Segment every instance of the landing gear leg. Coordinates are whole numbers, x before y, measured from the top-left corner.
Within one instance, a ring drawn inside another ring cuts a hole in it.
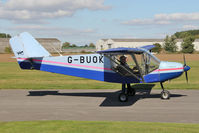
[[[122,92],[120,93],[118,99],[119,97],[119,101],[124,102],[128,101],[128,97],[127,92],[126,84],[122,84]]]
[[[170,99],[170,92],[164,89],[163,84],[164,83],[160,82],[161,87],[163,91],[161,93],[161,99],[166,100],[166,99]]]
[[[127,94],[130,96],[134,96],[136,92],[134,88],[131,88],[130,84],[127,84]]]

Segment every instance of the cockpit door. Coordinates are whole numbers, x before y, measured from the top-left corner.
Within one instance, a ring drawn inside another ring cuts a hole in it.
[[[112,70],[118,73],[122,76],[129,77],[133,77],[142,82],[144,82],[144,78],[143,78],[141,70],[136,58],[133,54],[119,55],[120,54],[116,55],[106,55],[106,57],[107,57],[111,60]],[[125,56],[126,60],[124,64],[120,59],[123,56]]]
[[[143,53],[142,55],[141,62],[141,66],[143,74],[146,75],[149,73],[150,73],[155,70],[159,68],[160,61],[156,58],[154,58],[154,56],[152,54],[148,53]]]
[[[158,68],[159,70],[160,60],[155,57],[155,56],[148,52],[144,52],[142,55],[141,60],[141,66],[145,81],[149,83],[152,82],[158,82],[159,80],[160,74]]]

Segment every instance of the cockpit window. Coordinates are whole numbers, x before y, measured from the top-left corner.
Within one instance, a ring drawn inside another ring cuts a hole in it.
[[[160,62],[160,60],[158,59],[150,53],[147,51],[142,52],[144,53],[137,53],[139,54],[133,53],[126,54],[120,55],[122,54],[113,55],[109,56],[110,60],[111,58],[112,70],[122,75],[123,76],[134,76],[135,78],[135,74],[137,77],[141,77],[155,70],[156,69],[158,69]]]
[[[112,70],[113,70],[123,76],[135,76],[135,75],[139,77],[140,77],[140,75],[137,67],[131,55],[132,54],[126,54],[124,55],[115,55],[111,56],[112,61],[111,65],[112,63]]]
[[[145,75],[153,71],[159,67],[160,61],[159,59],[158,59],[150,53],[148,52],[146,52],[142,54],[141,62],[141,66],[143,74]]]

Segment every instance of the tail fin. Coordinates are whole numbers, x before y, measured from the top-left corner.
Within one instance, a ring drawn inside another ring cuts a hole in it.
[[[18,36],[12,37],[10,40],[10,44],[14,54],[17,59],[18,62],[21,69],[34,69],[36,68],[33,61],[33,58],[37,58],[40,57],[40,58],[44,57],[51,56],[49,52],[38,43],[38,41],[33,38],[29,33],[25,32],[23,33],[22,33]]]
[[[38,41],[33,38],[29,33],[25,32],[22,33],[18,36],[12,37],[10,40],[10,44],[16,58],[27,58],[44,57],[51,56],[49,52],[44,48],[42,48],[44,47],[40,45]]]

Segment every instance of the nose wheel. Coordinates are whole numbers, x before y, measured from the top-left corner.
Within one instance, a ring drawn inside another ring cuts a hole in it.
[[[161,99],[170,99],[170,92],[166,90],[165,90],[161,92]]]
[[[161,87],[163,91],[161,93],[161,99],[165,100],[170,99],[170,92],[169,91],[164,89],[162,82],[160,82]]]

